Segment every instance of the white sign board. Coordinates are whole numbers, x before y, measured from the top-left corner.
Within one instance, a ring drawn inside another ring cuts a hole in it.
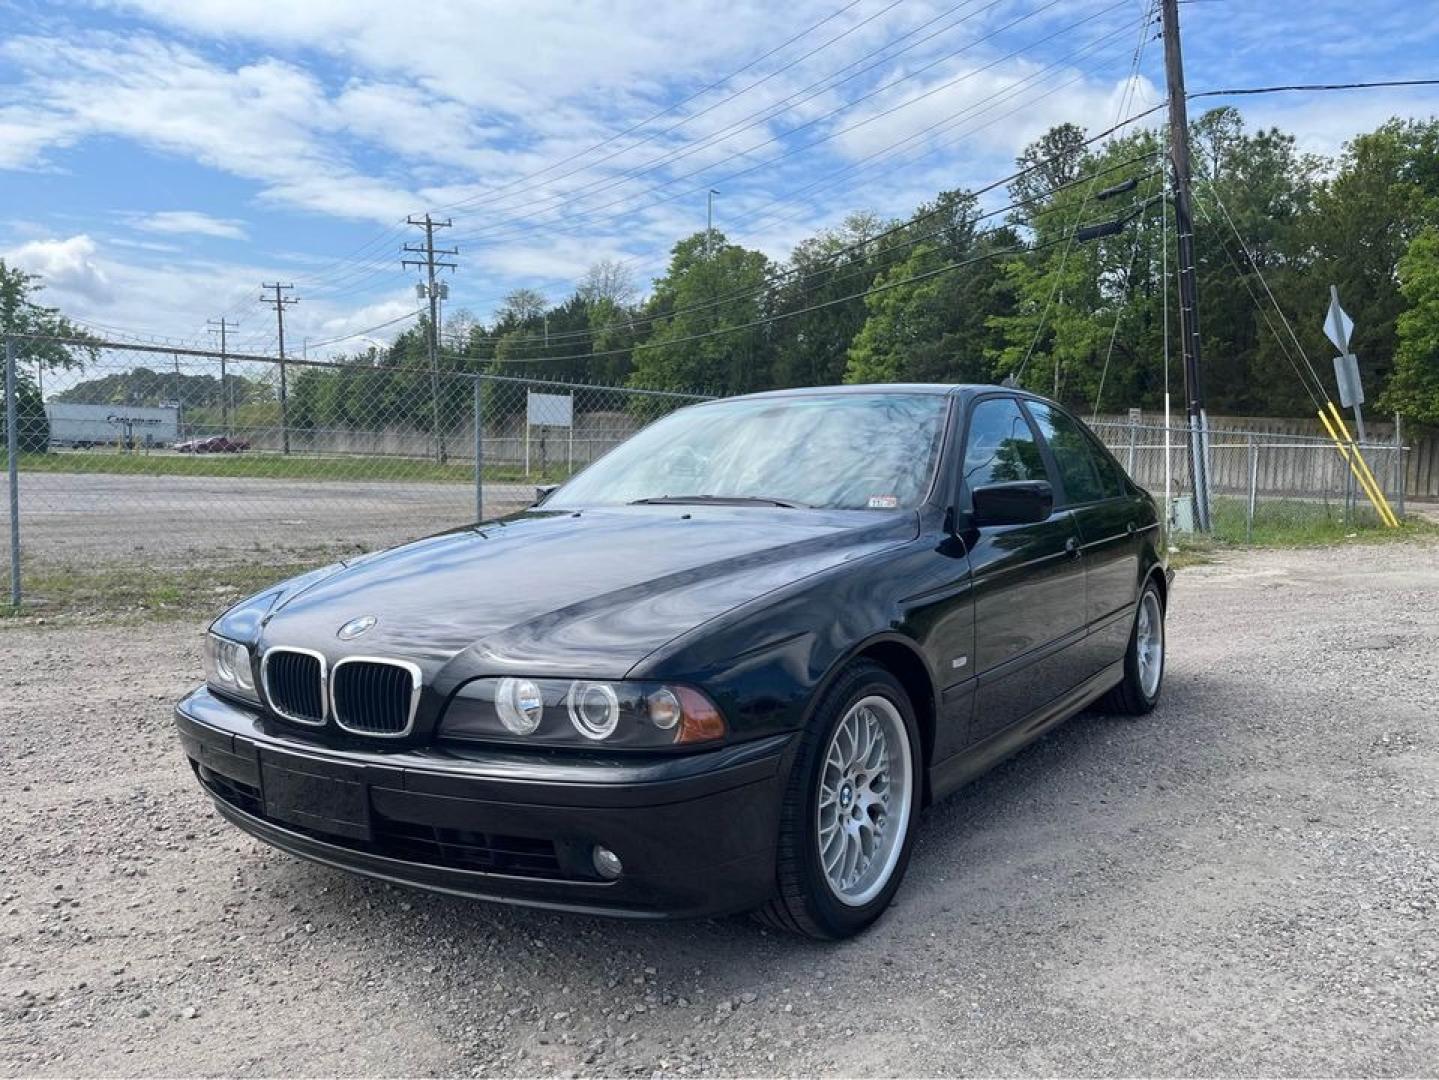
[[[546,394],[529,391],[527,395],[527,424],[538,426],[571,427],[573,422],[573,397],[569,395]]]

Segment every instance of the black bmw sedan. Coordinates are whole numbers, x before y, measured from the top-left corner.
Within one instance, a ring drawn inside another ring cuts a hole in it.
[[[526,511],[308,573],[237,604],[209,627],[206,682],[176,706],[179,739],[198,780],[226,819],[265,842],[307,859],[387,880],[483,899],[574,911],[634,916],[694,916],[753,910],[774,926],[827,939],[854,934],[880,916],[902,882],[921,810],[1091,703],[1137,715],[1153,709],[1161,688],[1169,575],[1157,508],[1086,427],[1054,403],[1015,390],[983,386],[892,385],[785,391],[704,403],[660,419]]]

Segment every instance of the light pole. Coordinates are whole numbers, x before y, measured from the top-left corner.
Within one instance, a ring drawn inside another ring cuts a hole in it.
[[[705,239],[705,251],[706,259],[710,258],[712,254],[713,216],[713,197],[721,193],[714,189],[709,189],[707,196],[707,225]]]

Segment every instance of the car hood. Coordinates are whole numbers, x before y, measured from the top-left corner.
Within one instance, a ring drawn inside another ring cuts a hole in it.
[[[546,512],[542,510],[425,539],[340,566],[278,596],[259,626],[261,647],[280,644],[317,649],[333,659],[349,654],[408,658],[426,667],[430,682],[458,682],[477,674],[509,672],[619,678],[664,643],[739,605],[799,579],[914,538],[918,530],[916,514],[749,507],[653,506]],[[338,640],[340,626],[364,616],[376,616],[376,625],[352,641]]]

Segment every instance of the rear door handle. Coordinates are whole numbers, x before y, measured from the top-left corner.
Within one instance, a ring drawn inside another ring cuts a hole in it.
[[[1080,540],[1076,537],[1072,536],[1067,538],[1064,545],[1064,549],[1067,554],[1071,556],[1078,556],[1080,553]]]
[[[1135,522],[1131,521],[1127,523],[1126,529],[1128,534],[1133,535],[1139,530]]]

